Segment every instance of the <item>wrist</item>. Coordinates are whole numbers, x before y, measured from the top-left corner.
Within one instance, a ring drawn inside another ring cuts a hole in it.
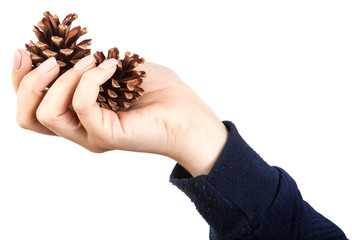
[[[178,151],[179,154],[170,157],[177,161],[181,165],[194,177],[201,175],[207,175],[211,170],[217,159],[218,159],[226,144],[229,134],[227,127],[219,120],[207,123],[205,122],[199,123],[198,127],[194,128],[191,134],[186,134],[183,136],[187,139],[181,147],[181,151]]]

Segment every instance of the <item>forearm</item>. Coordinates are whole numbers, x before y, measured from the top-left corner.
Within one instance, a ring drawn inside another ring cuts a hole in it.
[[[253,239],[300,239],[346,239],[345,235],[337,226],[314,210],[303,200],[293,179],[282,169],[272,167],[266,164],[263,159],[248,146],[238,133],[234,125],[229,122],[224,122],[231,132],[224,148],[208,175],[204,175],[194,178],[183,168],[179,164],[175,168],[169,180],[188,195],[196,205],[197,209],[209,224],[211,228],[211,239]]]
[[[258,226],[254,229],[252,234],[257,237],[269,237],[272,239],[284,239],[289,236],[292,239],[330,240],[343,240],[347,239],[343,231],[332,222],[313,209],[308,203],[304,201],[296,184],[289,174],[282,169],[278,168],[280,172],[280,182],[277,194],[271,207],[266,213]]]
[[[259,223],[265,213],[271,205],[276,193],[279,182],[279,172],[265,163],[245,142],[238,133],[234,125],[229,122],[224,122],[230,133],[229,137],[223,150],[208,175],[202,175],[194,178],[184,169],[179,165],[176,166],[169,180],[187,194],[195,204],[197,209],[209,224],[213,231],[220,237],[231,236],[231,239],[238,238],[250,233]]]

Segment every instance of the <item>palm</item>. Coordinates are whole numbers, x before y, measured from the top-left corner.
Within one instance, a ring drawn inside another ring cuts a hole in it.
[[[147,72],[147,77],[143,82],[142,86],[146,93],[139,100],[126,111],[122,111],[115,113],[109,110],[101,109],[102,117],[101,131],[105,134],[104,139],[109,139],[106,145],[106,149],[114,149],[118,146],[119,149],[164,154],[166,153],[169,143],[172,139],[169,135],[181,121],[180,112],[176,109],[179,109],[179,91],[186,87],[174,72],[166,68],[156,64],[147,63],[140,68]],[[137,150],[135,146],[139,146]]]

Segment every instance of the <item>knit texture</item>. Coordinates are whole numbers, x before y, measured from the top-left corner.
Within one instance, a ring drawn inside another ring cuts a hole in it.
[[[223,122],[230,132],[227,142],[219,157],[208,175],[202,175],[194,178],[181,165],[177,164],[170,177],[170,181],[187,195],[195,205],[197,209],[210,226],[210,240],[261,239],[318,239],[322,240],[329,239],[347,239],[340,229],[313,209],[303,200],[293,179],[282,169],[269,166],[243,139],[239,134],[234,124],[228,120]]]
[[[342,230],[329,220],[313,209],[308,203],[304,201],[298,188],[295,182],[286,171],[280,168],[276,168],[280,171],[280,180],[278,193],[270,209],[264,215],[259,225],[255,228],[250,236],[254,236],[258,239],[287,239],[298,240],[302,239],[317,240],[343,240],[347,239]]]

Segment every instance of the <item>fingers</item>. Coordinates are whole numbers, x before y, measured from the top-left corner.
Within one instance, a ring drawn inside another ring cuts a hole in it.
[[[13,79],[14,79],[15,90],[18,83],[19,84],[17,92],[17,121],[19,125],[23,128],[41,133],[48,134],[53,134],[51,131],[38,122],[36,115],[36,111],[45,94],[45,89],[49,83],[56,79],[59,73],[59,66],[56,61],[56,59],[52,57],[43,62],[39,67],[24,76],[22,80],[20,79],[25,71],[21,71],[15,72]],[[21,63],[26,64],[27,60],[21,52],[22,59]],[[23,68],[27,68],[27,66],[23,65]]]
[[[81,145],[85,145],[86,139],[86,132],[80,123],[76,115],[70,107],[75,90],[83,74],[89,70],[95,67],[95,60],[93,56],[87,56],[82,59],[71,69],[66,72],[57,79],[43,99],[37,110],[37,118],[42,124],[57,134]]]
[[[99,91],[99,86],[101,85],[113,75],[116,70],[117,63],[116,59],[109,59],[101,64],[97,67],[85,73],[80,81],[74,94],[72,103],[75,111],[80,121],[86,130],[90,133],[94,135],[99,132],[99,128],[102,124],[102,117],[103,119],[102,111],[110,111],[105,109],[101,109],[96,102]],[[118,115],[114,114],[116,117]]]
[[[18,89],[18,88],[23,77],[27,74],[32,70],[32,62],[30,56],[25,51],[21,50],[16,50],[14,54],[13,61],[12,80],[13,86],[16,93],[17,93]]]
[[[17,120],[20,126],[26,129],[41,133],[47,134],[60,135],[81,145],[93,151],[101,151],[99,147],[95,147],[89,143],[87,136],[97,136],[96,134],[104,126],[103,113],[110,115],[110,120],[118,119],[117,114],[111,111],[105,109],[101,109],[96,102],[99,91],[99,87],[116,72],[117,59],[110,59],[96,67],[94,57],[91,56],[81,59],[74,67],[58,78],[48,91],[46,87],[57,78],[60,70],[59,66],[55,58],[50,58],[45,61],[38,67],[32,71],[27,70],[31,67],[29,55],[16,52],[15,54],[13,80],[18,99],[17,114]],[[111,127],[107,123],[104,127]]]

